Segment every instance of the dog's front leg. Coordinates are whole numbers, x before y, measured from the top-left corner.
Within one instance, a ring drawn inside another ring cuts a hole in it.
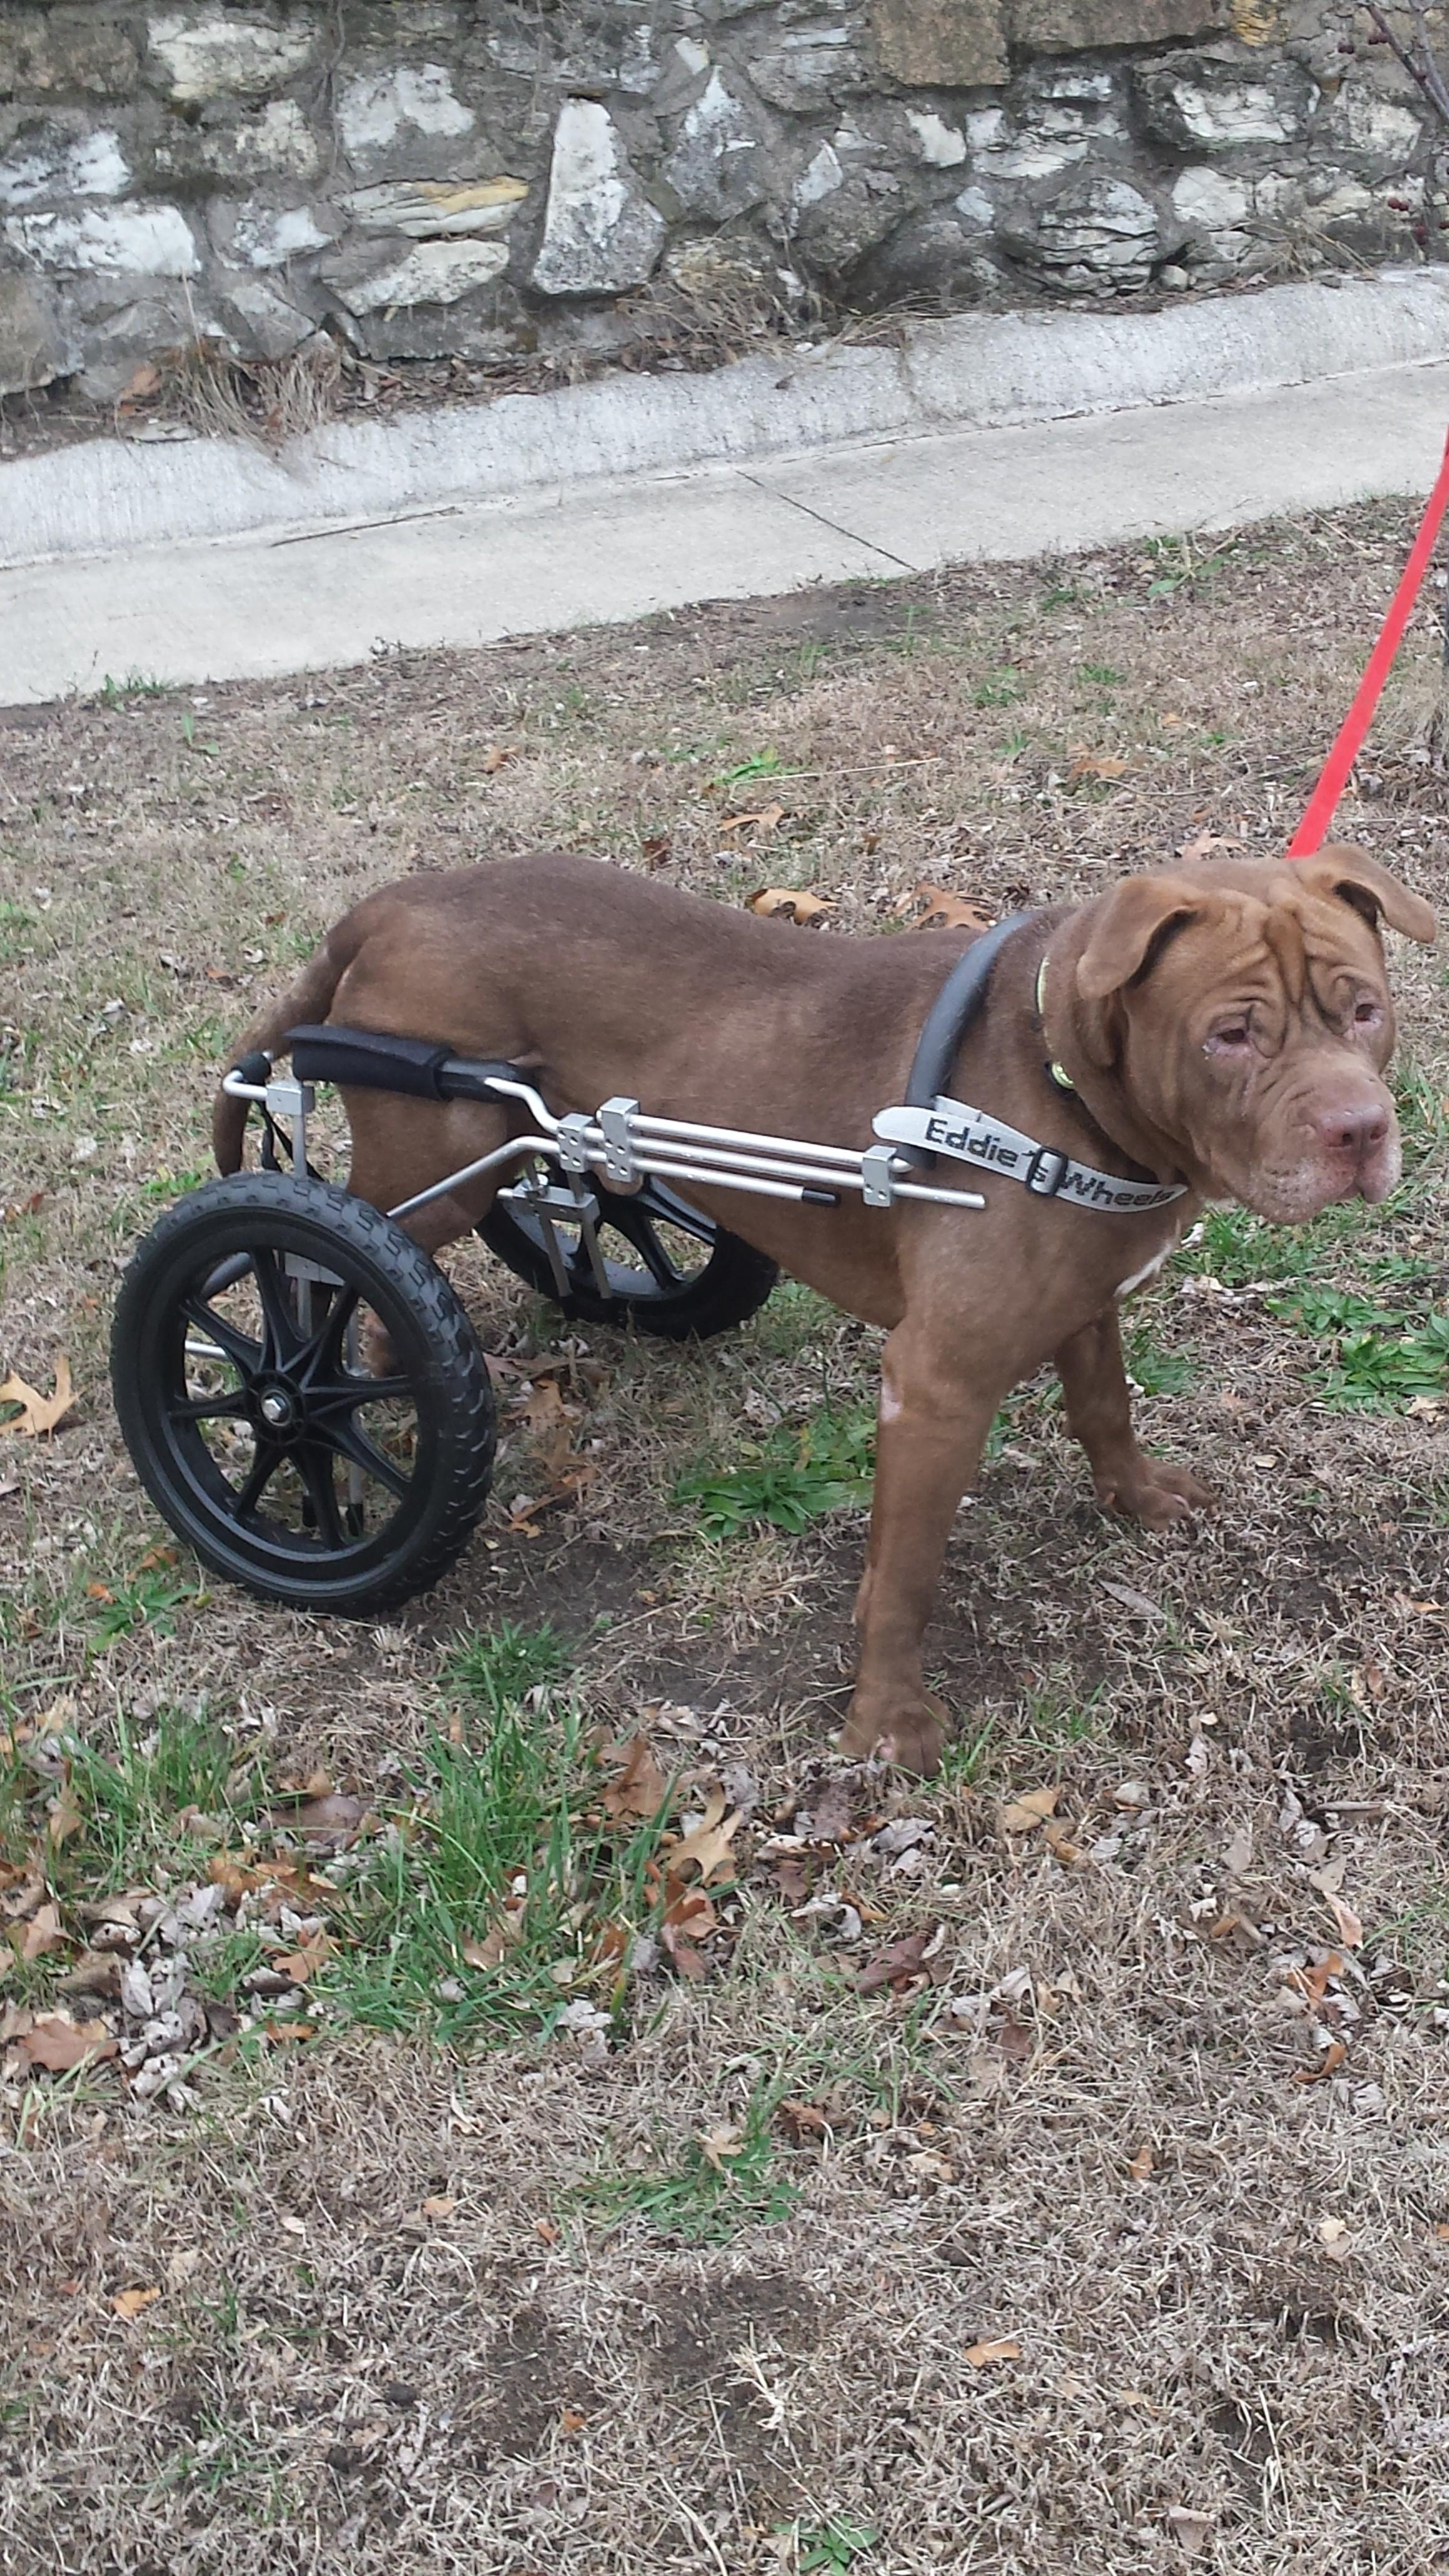
[[[933,1609],[945,1546],[960,1500],[974,1480],[988,1431],[1004,1387],[981,1391],[960,1377],[957,1365],[902,1326],[888,1339],[883,1357],[874,1493],[867,1567],[854,1605],[859,1644],[858,1675],[839,1749],[859,1759],[877,1750],[907,1770],[929,1776],[939,1767],[943,1735],[942,1718],[925,1693],[921,1656],[923,1632]]]
[[[1152,1528],[1162,1528],[1216,1506],[1213,1491],[1188,1471],[1147,1457],[1137,1445],[1122,1351],[1118,1305],[1115,1301],[1057,1349],[1054,1359],[1063,1387],[1068,1426],[1086,1452],[1100,1503]]]

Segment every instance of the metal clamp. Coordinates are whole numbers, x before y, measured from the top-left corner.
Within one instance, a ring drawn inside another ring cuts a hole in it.
[[[1065,1152],[1041,1145],[1031,1157],[1023,1177],[1029,1193],[1048,1198],[1055,1197],[1062,1188],[1070,1168],[1070,1159]]]
[[[895,1200],[895,1151],[889,1144],[878,1144],[866,1150],[861,1157],[862,1200],[867,1207],[889,1208]]]
[[[633,1186],[639,1178],[631,1119],[638,1114],[640,1105],[637,1099],[620,1095],[612,1097],[601,1105],[597,1122],[603,1138],[605,1176],[612,1184],[628,1187]]]
[[[559,1120],[557,1132],[560,1165],[567,1172],[585,1175],[590,1171],[589,1138],[590,1121],[583,1112],[570,1112]]]

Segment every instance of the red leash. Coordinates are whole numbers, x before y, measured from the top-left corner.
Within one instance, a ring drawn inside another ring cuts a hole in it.
[[[1446,441],[1445,457],[1421,522],[1406,568],[1387,614],[1353,703],[1334,743],[1287,855],[1290,860],[1314,855],[1322,846],[1335,810],[1370,727],[1382,690],[1400,645],[1426,573],[1449,500],[1449,445]]]

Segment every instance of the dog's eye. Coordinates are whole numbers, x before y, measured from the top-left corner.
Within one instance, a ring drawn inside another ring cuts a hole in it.
[[[1371,1027],[1379,1024],[1383,1017],[1381,1006],[1373,1000],[1365,999],[1357,1004],[1354,1011],[1354,1023],[1360,1027]]]
[[[1210,1053],[1229,1052],[1240,1052],[1248,1048],[1251,1043],[1251,1032],[1246,1022],[1236,1022],[1220,1027],[1213,1031],[1207,1042],[1206,1051]]]

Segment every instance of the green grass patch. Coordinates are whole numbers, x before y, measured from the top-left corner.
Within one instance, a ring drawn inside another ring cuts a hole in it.
[[[515,1630],[456,1649],[449,1670],[456,1691],[485,1722],[477,1747],[433,1737],[408,1779],[407,1800],[386,1839],[362,1853],[343,1886],[332,1927],[338,1948],[316,1991],[348,2019],[394,2030],[426,2019],[443,2045],[457,2047],[515,2038],[528,2026],[550,2027],[570,1999],[583,1997],[613,2015],[624,2007],[624,1959],[633,1936],[651,1927],[658,1909],[658,1878],[652,1867],[664,1819],[609,1818],[598,1753],[576,1705],[549,1687],[561,1669],[562,1650],[549,1631],[527,1636]]]
[[[679,1477],[672,1498],[696,1511],[700,1535],[712,1540],[729,1539],[762,1522],[795,1535],[836,1510],[869,1503],[874,1449],[874,1416],[863,1406],[840,1412],[824,1406],[801,1425],[779,1424],[764,1441],[746,1446],[740,1465],[724,1470],[700,1465]]]
[[[776,2223],[787,2217],[800,2197],[800,2187],[781,2166],[771,2129],[780,2085],[758,2084],[739,2124],[688,2142],[654,2162],[630,2171],[615,2164],[586,2181],[573,2196],[571,2204],[594,2224],[614,2228],[632,2218],[640,2220],[653,2234],[676,2244],[711,2245],[725,2243],[747,2225]]]

